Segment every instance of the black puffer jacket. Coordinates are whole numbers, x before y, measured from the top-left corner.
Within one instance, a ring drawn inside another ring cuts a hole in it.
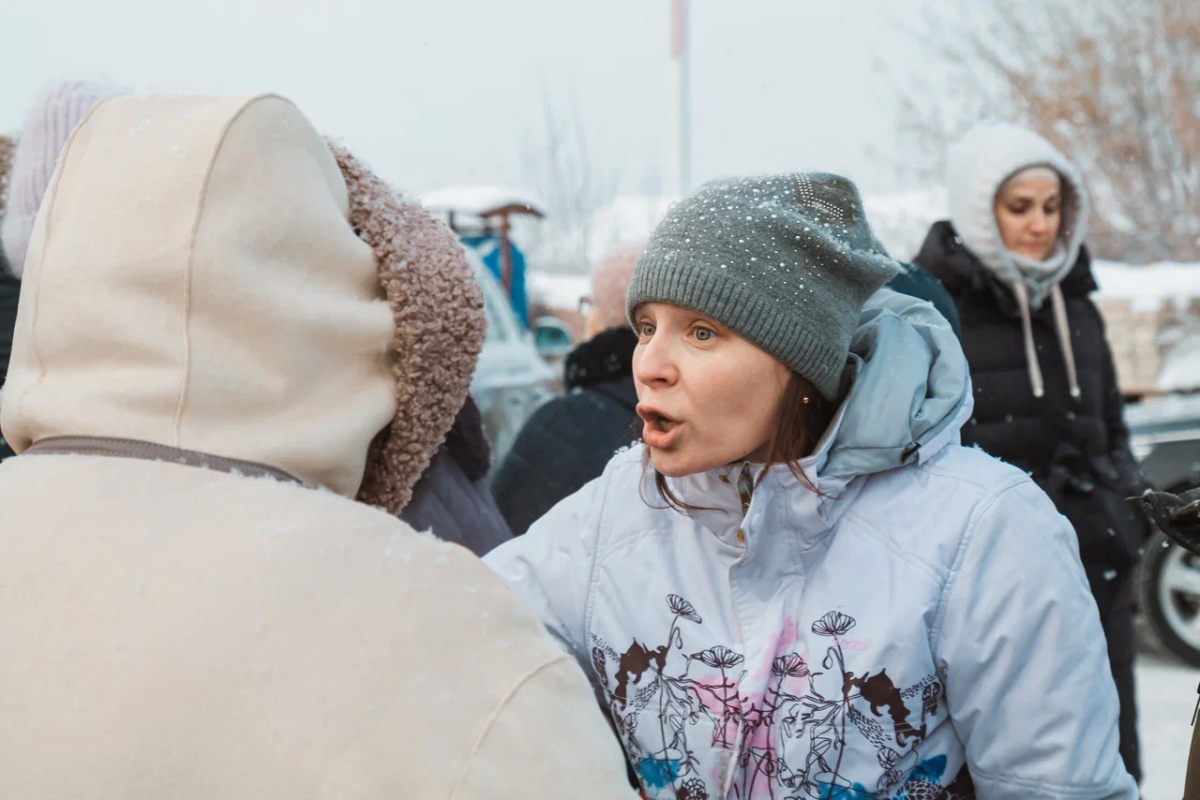
[[[400,514],[401,519],[417,530],[429,530],[443,540],[462,545],[481,557],[511,538],[511,534],[492,497],[485,481],[491,452],[483,433],[480,412],[472,399],[468,397],[444,443],[435,454],[430,464],[414,487],[412,499]]]
[[[543,405],[525,425],[492,482],[493,493],[514,534],[520,535],[557,503],[579,490],[588,482],[600,476],[615,452],[640,438],[641,425],[636,413],[637,397],[632,374],[632,357],[638,338],[628,326],[607,330],[575,349],[566,360],[566,394]]]
[[[5,381],[10,359],[21,285],[19,280],[11,275],[2,247],[0,249],[0,391]],[[0,434],[0,461],[14,454]]]
[[[939,278],[954,298],[962,327],[961,340],[970,366],[975,392],[975,416],[963,430],[963,444],[974,445],[1031,473],[1077,530],[1084,564],[1103,614],[1113,601],[1124,576],[1135,562],[1148,531],[1145,519],[1128,498],[1146,487],[1129,447],[1128,432],[1122,418],[1123,403],[1103,322],[1089,294],[1097,288],[1086,249],[1082,249],[1075,265],[1062,284],[1082,397],[1071,398],[1065,363],[1049,304],[1033,314],[1033,337],[1045,382],[1045,397],[1035,398],[1030,382],[1019,310],[1012,293],[962,245],[949,222],[939,222],[931,229],[915,262]]]

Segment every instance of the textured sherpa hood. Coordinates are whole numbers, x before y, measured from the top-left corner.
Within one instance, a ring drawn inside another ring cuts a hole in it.
[[[108,100],[94,107],[75,130],[63,151],[31,239],[2,417],[4,436],[18,452],[41,440],[66,436],[131,439],[268,465],[315,485],[398,512],[463,404],[485,330],[481,294],[454,236],[418,206],[407,203],[344,150],[326,143],[290,101],[274,96],[243,98],[150,96]]]
[[[1078,170],[1068,159],[1044,138],[1030,130],[1009,123],[985,122],[974,127],[952,148],[948,160],[946,177],[949,193],[950,221],[967,248],[1005,284],[1025,285],[1034,308],[1040,307],[1052,287],[1058,284],[1073,268],[1086,233],[1088,201]],[[1049,166],[1061,177],[1063,188],[1063,217],[1054,258],[1059,267],[1051,271],[1023,269],[1021,259],[1003,246],[994,210],[995,197],[1007,179],[1028,167]]]

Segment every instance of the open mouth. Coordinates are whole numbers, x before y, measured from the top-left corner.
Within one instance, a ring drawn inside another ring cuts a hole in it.
[[[682,423],[651,407],[638,405],[637,414],[644,420],[643,441],[652,448],[667,448],[671,446],[678,436]]]

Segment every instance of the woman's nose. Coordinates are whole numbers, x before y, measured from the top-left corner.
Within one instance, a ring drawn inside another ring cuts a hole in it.
[[[639,345],[635,351],[633,361],[634,378],[640,383],[650,386],[656,385],[667,386],[674,384],[678,380],[679,372],[671,344],[666,336],[657,332],[648,342]]]

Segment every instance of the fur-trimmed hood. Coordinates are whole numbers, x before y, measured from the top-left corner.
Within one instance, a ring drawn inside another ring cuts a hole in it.
[[[327,144],[289,100],[268,95],[245,98],[146,96],[108,100],[94,107],[76,128],[64,150],[33,232],[2,416],[4,435],[18,452],[43,439],[67,435],[133,439],[269,465],[339,494],[398,512],[462,406],[485,333],[482,296],[453,233],[417,205],[407,202],[343,148]]]

